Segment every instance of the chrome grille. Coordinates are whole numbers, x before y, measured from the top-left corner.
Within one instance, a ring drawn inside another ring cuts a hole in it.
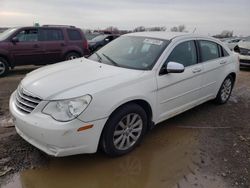
[[[41,101],[41,99],[40,98],[35,96],[29,92],[20,87],[18,87],[16,94],[16,99],[15,103],[17,108],[24,113],[28,114],[32,112],[35,108]]]

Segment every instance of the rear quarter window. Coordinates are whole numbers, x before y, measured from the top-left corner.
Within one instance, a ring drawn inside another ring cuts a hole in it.
[[[68,36],[70,40],[82,40],[81,33],[77,30],[72,29],[68,29],[67,32]]]

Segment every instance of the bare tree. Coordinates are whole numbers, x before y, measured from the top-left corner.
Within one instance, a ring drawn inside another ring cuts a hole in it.
[[[223,30],[220,34],[214,35],[214,37],[219,38],[229,38],[233,37],[233,31],[225,30]]]
[[[134,32],[142,32],[146,30],[147,29],[143,26],[138,26],[140,27],[136,27],[134,30]]]
[[[113,26],[110,26],[105,29],[105,30],[110,32],[111,33],[116,33],[114,34],[119,33],[119,29],[118,28]]]
[[[178,25],[180,26],[175,26],[170,29],[170,31],[175,32],[186,32],[185,28],[186,30],[186,26],[184,25]]]
[[[166,27],[150,27],[152,28],[147,28],[148,31],[166,31]]]

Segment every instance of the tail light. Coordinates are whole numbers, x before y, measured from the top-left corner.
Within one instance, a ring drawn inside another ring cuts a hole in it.
[[[88,49],[88,43],[86,39],[83,43],[83,45],[84,49]]]

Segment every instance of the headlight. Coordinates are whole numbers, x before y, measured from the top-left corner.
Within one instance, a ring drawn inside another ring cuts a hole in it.
[[[58,121],[63,121],[63,122],[72,120],[79,116],[87,107],[91,101],[91,99],[92,99],[90,95],[86,95],[81,97],[72,99],[64,100],[52,101],[48,103],[45,107],[42,112],[45,114],[49,115],[53,118]]]

